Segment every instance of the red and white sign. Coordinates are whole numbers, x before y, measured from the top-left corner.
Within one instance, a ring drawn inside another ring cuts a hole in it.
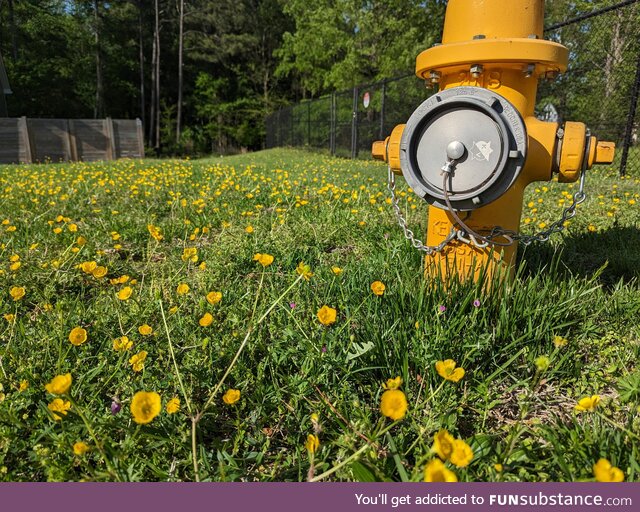
[[[368,107],[370,103],[370,94],[369,92],[365,92],[363,98],[363,102],[364,108],[368,108]]]

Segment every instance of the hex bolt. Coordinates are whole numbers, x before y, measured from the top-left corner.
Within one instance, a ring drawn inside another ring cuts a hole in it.
[[[430,71],[429,76],[430,80],[432,84],[437,84],[440,82],[441,76],[441,72],[437,71]]]
[[[475,64],[470,67],[470,72],[472,77],[474,78],[478,78],[483,72],[483,66],[479,64]]]
[[[531,63],[525,67],[524,71],[523,71],[526,78],[529,78],[534,74],[535,70],[535,64]]]

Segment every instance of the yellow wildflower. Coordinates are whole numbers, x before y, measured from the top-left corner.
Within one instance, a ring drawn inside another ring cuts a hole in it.
[[[311,453],[315,453],[319,447],[320,446],[320,442],[318,436],[313,434],[309,434],[305,443],[305,448]]]
[[[455,473],[448,469],[441,460],[436,458],[431,461],[425,466],[424,473],[424,482],[456,482],[458,481]]]
[[[7,313],[3,315],[4,319],[9,323],[13,323],[15,320],[15,315],[11,313]]]
[[[210,326],[213,321],[213,317],[210,313],[206,312],[199,320],[199,325],[203,327],[207,327]]]
[[[240,395],[241,395],[240,391],[236,389],[228,389],[223,396],[223,400],[225,404],[231,405],[235,403],[240,399]]]
[[[134,372],[140,372],[144,367],[144,363],[148,354],[146,351],[143,350],[133,355],[129,360],[129,364],[131,365]]]
[[[97,266],[91,273],[95,278],[100,279],[106,276],[108,271],[107,267],[103,266]]]
[[[133,347],[133,342],[127,336],[123,336],[113,340],[113,346],[114,350],[119,351],[124,351],[129,350]]]
[[[164,238],[159,227],[149,224],[147,228],[150,234],[155,240],[160,241]]]
[[[73,450],[74,454],[78,456],[82,456],[84,454],[88,451],[89,451],[89,446],[85,443],[81,441],[77,442],[73,445]]]
[[[22,380],[19,385],[19,392],[22,392],[29,388],[29,382],[26,380]]]
[[[71,407],[70,401],[65,401],[59,398],[55,398],[52,402],[47,405],[48,409],[53,413],[52,415],[54,420],[58,421],[62,419],[62,417],[55,413],[59,413],[66,417],[68,411]]]
[[[245,228],[245,232],[248,234],[252,234],[254,232],[254,228],[250,225],[249,225]]]
[[[387,379],[387,380],[385,384],[383,384],[383,388],[387,390],[392,389],[398,389],[402,384],[402,379],[400,376],[396,376],[398,377],[391,379],[393,378]]]
[[[565,346],[568,342],[569,341],[565,338],[558,335],[554,336],[553,343],[556,348],[560,348]]]
[[[166,405],[166,412],[169,414],[173,414],[177,413],[180,409],[180,402],[179,398],[175,397],[171,399],[170,399]]]
[[[466,371],[461,367],[456,368],[456,364],[454,360],[448,359],[444,361],[437,361],[435,365],[437,373],[443,378],[453,382],[457,382],[462,379]]]
[[[333,266],[332,265],[331,270],[335,275],[340,275],[342,272],[343,274],[343,269],[337,266]]]
[[[594,395],[590,397],[585,397],[579,400],[574,409],[578,412],[590,412],[594,411],[600,401],[600,395]]]
[[[10,270],[15,272],[16,271],[21,267],[21,263],[22,262],[18,261],[13,263],[10,265]]]
[[[159,394],[155,392],[138,391],[133,397],[130,408],[134,421],[139,424],[149,424],[161,411],[161,398]]]
[[[384,392],[381,398],[380,409],[383,415],[395,421],[404,417],[406,413],[408,406],[405,394],[401,391],[397,389],[391,389]]]
[[[147,324],[144,324],[138,328],[138,331],[141,335],[146,336],[152,334],[153,330],[153,328]]]
[[[371,289],[373,293],[377,296],[382,296],[384,293],[386,288],[384,284],[382,282],[378,281],[374,281],[371,285]]]
[[[312,274],[310,265],[306,264],[305,263],[301,261],[298,265],[296,269],[296,272],[300,275],[306,280],[308,281],[314,275]]]
[[[131,287],[130,286],[126,286],[123,288],[116,294],[118,299],[124,301],[128,300],[131,296],[133,291]]]
[[[445,462],[451,455],[453,451],[455,441],[453,437],[450,433],[443,429],[436,433],[434,437],[434,443],[431,449],[436,454]]]
[[[253,260],[258,262],[258,263],[264,267],[267,267],[273,263],[274,259],[273,255],[258,253],[256,255],[255,253]]]
[[[73,328],[70,332],[68,337],[70,342],[77,347],[87,341],[87,331],[83,328],[78,326]]]
[[[470,463],[474,456],[473,450],[471,448],[465,441],[460,439],[456,439],[453,444],[453,448],[452,452],[450,456],[450,461],[458,467],[466,467]]]
[[[185,283],[180,283],[182,284],[179,284],[176,290],[177,294],[179,295],[183,295],[187,294],[190,290],[190,289],[189,285]]]
[[[221,301],[222,297],[222,293],[220,292],[212,291],[206,295],[206,299],[209,304],[214,305]]]
[[[90,274],[96,269],[97,265],[98,264],[94,261],[85,261],[79,265],[80,269],[84,272],[88,274]]]
[[[72,382],[72,377],[70,373],[62,375],[58,375],[55,377],[47,384],[45,386],[46,391],[52,394],[58,395],[62,395],[68,392],[71,386]]]
[[[198,262],[198,252],[197,248],[193,247],[194,248],[185,248],[183,252],[182,259],[182,261],[190,261],[194,263]]]
[[[9,293],[13,300],[17,301],[21,299],[25,296],[26,291],[24,287],[19,287],[15,286],[10,289]]]
[[[317,312],[317,316],[319,320],[323,325],[327,326],[335,323],[337,313],[336,309],[330,307],[324,304]]]
[[[613,466],[607,459],[600,458],[597,463],[593,465],[593,471],[596,481],[601,482],[620,482],[624,481],[624,472],[618,468]]]

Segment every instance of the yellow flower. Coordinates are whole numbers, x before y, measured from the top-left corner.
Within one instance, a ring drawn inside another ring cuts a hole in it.
[[[240,391],[236,389],[228,389],[223,396],[223,402],[229,405],[236,403],[240,398]]]
[[[87,338],[87,331],[83,328],[78,326],[73,328],[70,332],[69,337],[68,335],[69,340],[73,345],[78,346],[86,342]]]
[[[581,412],[585,411],[590,412],[594,411],[600,401],[600,395],[594,395],[590,397],[585,397],[579,400],[575,407],[576,412]]]
[[[29,388],[29,382],[26,380],[22,380],[19,385],[19,392],[22,392]]]
[[[114,350],[119,351],[124,351],[129,350],[133,347],[133,343],[127,336],[123,336],[113,340],[113,346]]]
[[[461,367],[456,368],[456,364],[454,360],[448,359],[444,361],[437,361],[435,365],[437,373],[443,378],[450,381],[457,382],[462,379],[466,371]]]
[[[317,312],[317,316],[319,320],[323,325],[327,326],[333,324],[336,320],[336,316],[337,312],[336,309],[330,307],[324,304]]]
[[[17,301],[21,299],[25,296],[26,291],[24,287],[20,287],[14,286],[9,291],[10,295],[14,301]]]
[[[81,263],[79,266],[82,271],[88,274],[92,273],[96,268],[98,264],[94,261],[88,261]]]
[[[77,442],[73,445],[73,450],[74,454],[78,456],[82,456],[84,454],[88,451],[89,451],[89,446],[85,443],[81,441]]]
[[[69,231],[74,233],[78,231],[78,226],[74,223],[70,224],[67,227]]]
[[[388,379],[387,380],[385,384],[383,384],[383,388],[387,390],[392,389],[398,389],[402,384],[402,379],[399,375],[395,378],[391,379],[392,378]]]
[[[213,321],[213,317],[210,313],[206,312],[199,320],[199,325],[203,327],[207,327],[210,326]]]
[[[155,392],[138,391],[133,397],[130,408],[134,421],[139,424],[149,424],[161,411],[161,398],[159,394]]]
[[[21,266],[21,262],[17,261],[17,262],[11,264],[10,266],[10,270],[13,271],[17,271]]]
[[[296,269],[296,272],[300,275],[306,280],[308,281],[314,275],[311,271],[310,265],[306,264],[303,262],[299,262],[299,263]]]
[[[454,472],[446,468],[444,464],[441,460],[436,458],[431,461],[425,466],[424,473],[424,482],[458,482],[457,478]]]
[[[408,406],[405,394],[401,391],[396,389],[392,389],[384,392],[381,398],[380,409],[383,415],[393,420],[399,420],[405,416]]]
[[[177,413],[180,409],[180,402],[179,398],[175,397],[171,399],[170,399],[166,405],[166,412],[169,414],[173,414]]]
[[[63,375],[58,375],[52,379],[49,383],[45,385],[45,389],[50,393],[57,395],[62,395],[68,392],[71,386],[72,382],[72,377],[70,373]]]
[[[343,269],[337,266],[333,266],[332,265],[331,270],[335,275],[340,275],[342,272],[343,274]]]
[[[453,450],[450,456],[450,461],[458,467],[466,467],[470,463],[474,456],[473,450],[471,448],[465,441],[460,439],[456,439],[453,444]]]
[[[107,267],[102,266],[98,266],[94,268],[95,269],[91,272],[94,278],[100,279],[106,276],[108,271]]]
[[[257,253],[256,255],[255,253],[253,260],[256,261],[264,267],[266,267],[272,264],[274,260],[274,256],[267,254]]]
[[[499,463],[495,463],[497,464],[494,464],[494,469],[499,473],[503,471],[503,465]]]
[[[386,288],[384,284],[382,282],[378,281],[374,281],[371,285],[371,289],[373,293],[377,296],[382,296],[384,293]]]
[[[443,429],[436,433],[434,437],[434,443],[431,449],[435,453],[445,462],[451,455],[453,451],[455,441],[452,435]]]
[[[55,398],[52,402],[47,405],[48,409],[53,413],[52,415],[54,420],[57,421],[61,420],[61,416],[54,413],[59,413],[66,417],[68,411],[71,407],[70,401],[65,401],[59,398]]]
[[[250,225],[249,225],[245,228],[245,232],[248,234],[250,234],[254,232],[254,228]]]
[[[126,286],[120,290],[117,294],[117,298],[123,301],[124,301],[128,300],[131,296],[133,291],[131,287],[127,286]]]
[[[123,284],[129,281],[130,277],[128,275],[124,275],[117,278],[114,278],[110,279],[110,284],[115,285],[119,284]]]
[[[195,248],[185,248],[183,252],[182,259],[182,261],[190,261],[194,263],[198,262],[198,254],[197,256],[198,251],[197,248],[193,247]]]
[[[10,256],[9,261],[12,262],[18,262],[20,260],[20,256],[18,254],[14,254]]]
[[[163,236],[159,227],[157,227],[151,224],[150,223],[147,227],[147,228],[150,234],[155,240],[159,241],[163,240]]]
[[[309,434],[305,443],[305,448],[311,453],[315,453],[321,444],[317,435]]]
[[[138,331],[141,335],[146,336],[152,334],[153,330],[153,328],[147,324],[144,324],[138,328]]]
[[[179,284],[176,290],[177,294],[180,295],[184,295],[188,293],[190,289],[189,285],[185,283],[180,283],[182,284]]]
[[[84,246],[87,242],[86,238],[82,236],[79,236],[76,241],[76,244],[79,246]]]
[[[214,305],[221,301],[222,297],[222,293],[214,291],[209,293],[206,296],[206,300],[212,305]]]
[[[11,313],[7,313],[3,315],[4,319],[9,323],[13,323],[15,320],[15,315]]]
[[[144,363],[148,353],[143,350],[133,355],[129,360],[129,364],[132,365],[133,372],[140,372],[144,367]]]
[[[601,482],[620,482],[624,481],[624,472],[618,468],[611,465],[611,463],[606,459],[600,458],[597,463],[593,465],[593,471],[596,481]]]
[[[569,341],[565,338],[558,335],[554,336],[553,343],[556,348],[560,348],[565,346],[568,342]]]

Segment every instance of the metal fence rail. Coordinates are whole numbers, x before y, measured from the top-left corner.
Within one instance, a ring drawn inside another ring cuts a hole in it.
[[[628,0],[575,16],[571,19],[550,25],[545,30],[545,38],[564,44],[570,51],[569,70],[554,81],[543,81],[539,85],[537,107],[539,117],[549,120],[578,120],[586,123],[600,139],[615,141],[618,147],[615,164],[623,175],[629,172],[640,175],[640,145],[638,141],[640,118],[638,106],[640,91],[640,0]],[[355,158],[361,153],[368,154],[372,141],[384,139],[396,124],[404,123],[419,104],[436,91],[429,86],[425,92],[424,82],[413,75],[403,75],[289,106],[271,114],[266,119],[266,147],[299,146],[328,150],[332,155]]]

